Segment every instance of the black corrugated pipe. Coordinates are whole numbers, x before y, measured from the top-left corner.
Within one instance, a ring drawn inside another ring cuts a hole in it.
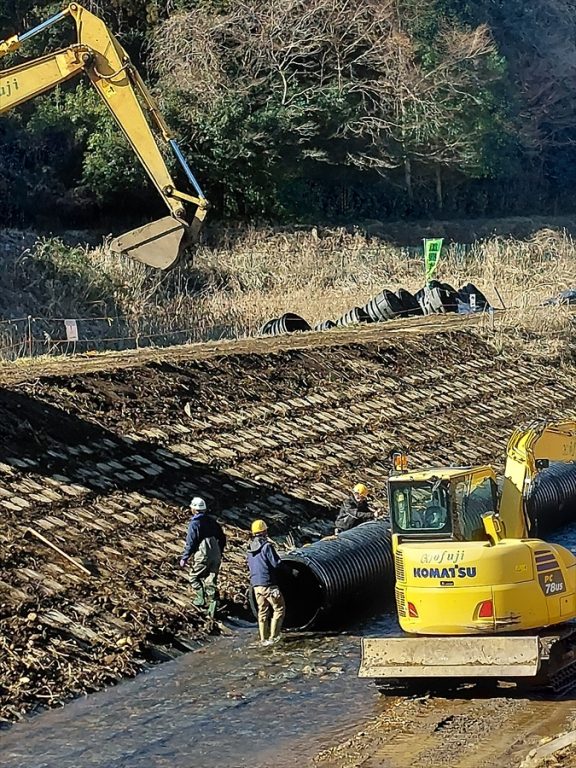
[[[451,285],[446,283],[441,283],[436,280],[431,280],[428,284],[418,291],[415,296],[421,307],[424,314],[426,315],[438,313],[457,312],[457,293]]]
[[[382,322],[393,318],[402,313],[403,307],[400,299],[390,290],[385,289],[370,300],[365,307],[365,311],[373,322]]]
[[[336,323],[330,320],[325,320],[314,325],[313,330],[318,331],[324,331],[336,327]]]
[[[265,322],[261,327],[259,331],[259,335],[266,335],[270,334],[272,326],[277,320],[277,318],[273,318]]]
[[[279,318],[273,319],[268,321],[260,328],[260,335],[277,335],[299,331],[306,331],[311,330],[311,326],[301,317],[294,313],[285,313]]]
[[[531,524],[530,534],[535,537],[544,535],[576,519],[576,463],[555,463],[540,472],[535,479],[526,506],[527,511]]]
[[[346,326],[372,322],[371,318],[364,308],[358,307],[354,307],[341,317],[336,320],[336,326]]]
[[[457,293],[457,300],[459,304],[470,305],[471,297],[473,294],[476,298],[476,311],[485,311],[491,308],[491,307],[485,295],[472,283],[467,283],[460,288]]]
[[[353,617],[385,605],[393,597],[394,571],[389,522],[369,521],[336,536],[326,538],[291,552],[282,558],[278,576],[280,588],[286,600],[285,627],[300,630],[324,626],[328,623],[343,625]]]
[[[403,288],[400,288],[395,292],[402,305],[401,317],[415,316],[419,316],[423,314],[421,306],[412,293]]]

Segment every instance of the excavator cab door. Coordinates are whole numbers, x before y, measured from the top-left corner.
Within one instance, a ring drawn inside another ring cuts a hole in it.
[[[110,247],[113,253],[127,256],[155,268],[165,270],[175,266],[181,259],[191,239],[188,225],[172,216],[168,216],[137,228],[117,237],[111,242]]]
[[[404,482],[400,479],[390,481],[389,488],[392,533],[397,534],[404,540],[411,538],[450,538],[452,533],[452,521],[450,511],[449,482],[440,478],[429,480],[413,480]]]

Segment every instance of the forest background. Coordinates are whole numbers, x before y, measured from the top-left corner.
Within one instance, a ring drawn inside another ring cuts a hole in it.
[[[105,20],[130,54],[160,102],[212,204],[211,221],[241,221],[245,223],[345,223],[349,221],[562,214],[574,210],[576,177],[576,1],[567,0],[244,0],[111,0],[83,3]],[[161,206],[128,146],[86,82],[73,82],[10,113],[0,121],[0,194],[3,226],[80,227],[162,213]],[[31,27],[62,7],[54,3],[0,0],[0,38]],[[72,42],[73,29],[64,23],[27,42],[22,54],[29,58]]]

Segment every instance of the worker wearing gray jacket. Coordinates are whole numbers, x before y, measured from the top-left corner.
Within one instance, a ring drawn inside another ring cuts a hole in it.
[[[209,614],[213,616],[216,609],[216,583],[226,542],[226,537],[222,528],[218,522],[208,514],[205,501],[199,497],[194,497],[189,505],[193,513],[189,524],[185,546],[180,562],[181,569],[185,567],[193,554],[193,560],[190,572],[190,582],[196,593],[193,604],[199,607],[203,607],[207,605]]]

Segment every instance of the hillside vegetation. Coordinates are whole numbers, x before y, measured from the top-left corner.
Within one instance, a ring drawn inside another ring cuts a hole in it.
[[[377,0],[116,0],[104,3],[86,0],[85,5],[105,18],[127,48],[161,102],[213,204],[212,220],[341,222],[369,218],[550,214],[573,210],[576,168],[576,2],[572,0]],[[158,212],[160,206],[128,147],[86,84],[73,83],[12,112],[0,122],[0,192],[5,226],[100,226],[101,220],[137,218]],[[0,37],[30,27],[59,7],[51,2],[0,0]],[[72,40],[71,30],[65,24],[29,41],[21,55],[34,56]],[[14,55],[3,61],[10,65],[21,59]]]
[[[193,261],[166,274],[153,271],[136,262],[111,256],[105,247],[71,246],[60,240],[38,238],[31,233],[6,233],[0,240],[0,337],[1,356],[9,359],[29,355],[28,332],[35,337],[34,354],[67,351],[101,350],[239,337],[256,334],[265,321],[289,311],[296,312],[313,324],[326,319],[335,320],[354,306],[362,306],[384,288],[418,290],[424,282],[421,248],[401,248],[365,234],[338,229],[285,232],[245,229],[222,232],[219,247],[200,247]],[[555,357],[570,352],[572,315],[569,308],[543,305],[544,300],[576,285],[576,245],[569,234],[543,229],[527,240],[496,237],[465,247],[451,244],[442,256],[438,276],[457,288],[470,280],[484,291],[492,305],[508,311],[484,317],[483,329],[497,345],[509,347],[517,340],[525,353],[533,342],[541,355],[544,344]],[[80,318],[80,342],[73,348],[65,342],[63,318]]]

